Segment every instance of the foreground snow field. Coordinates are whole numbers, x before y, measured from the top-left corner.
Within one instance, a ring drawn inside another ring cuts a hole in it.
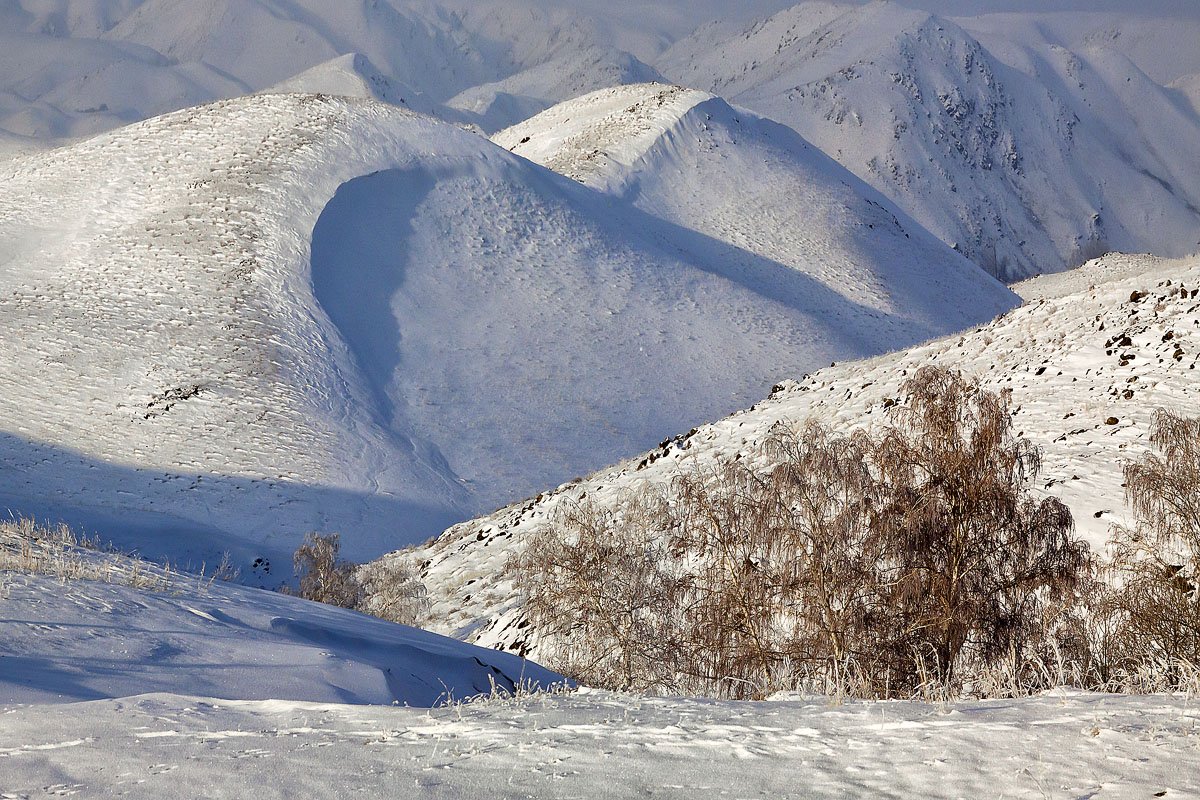
[[[165,693],[68,705],[0,707],[0,798],[64,796],[255,798],[349,797],[464,798],[848,798],[1187,798],[1200,792],[1200,706],[1182,697],[1055,694],[1029,699],[929,705],[909,702],[832,704],[826,699],[788,699],[755,703],[655,699],[589,691],[567,696],[538,696],[429,710],[284,702],[227,702]]]

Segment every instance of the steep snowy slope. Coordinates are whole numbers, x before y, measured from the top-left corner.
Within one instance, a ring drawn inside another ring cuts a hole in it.
[[[259,0],[147,0],[103,35],[104,39],[144,45],[175,61],[210,63],[248,85],[260,87],[279,82],[313,65],[350,52],[360,52],[392,78],[417,87],[437,98],[449,96],[458,86],[478,84],[491,74],[465,31],[445,12],[433,6],[427,14],[405,8],[404,4],[363,0],[330,4],[321,0],[291,0],[287,3]]]
[[[266,89],[315,68],[289,89],[338,92],[361,89],[350,76],[360,70],[384,78],[392,87],[377,87],[385,100],[421,93],[442,100],[464,88],[507,74],[499,53],[486,65],[476,42],[454,15],[432,6],[425,14],[397,3],[353,2],[331,4],[309,0],[282,3],[271,0],[168,0],[65,2],[57,9],[32,8],[37,0],[22,0],[24,15],[12,11],[0,24],[0,92],[0,130],[51,140],[90,134],[185,107]],[[413,106],[425,112],[436,107],[432,100]]]
[[[1200,115],[1200,73],[1182,76],[1170,84],[1170,88],[1180,93],[1196,113]]]
[[[933,298],[916,312],[892,307],[869,286],[847,294],[764,256],[660,219],[538,167],[458,128],[378,103],[302,95],[268,95],[229,101],[152,120],[68,148],[0,163],[0,431],[0,498],[8,509],[64,518],[152,554],[198,563],[228,548],[244,566],[262,556],[279,565],[307,530],[341,530],[351,557],[365,558],[640,450],[676,430],[746,405],[781,377],[982,321],[1011,301],[1008,291],[950,258],[917,249],[895,267]]]
[[[219,97],[241,94],[248,90],[247,85],[204,63],[174,63],[155,51],[139,45],[90,39],[62,38],[42,33],[30,34],[0,30],[0,129],[22,136],[48,140],[92,134],[156,114]]]
[[[324,94],[377,100],[395,105],[400,105],[421,113],[427,113],[437,105],[410,87],[386,76],[367,57],[357,53],[349,53],[313,67],[291,77],[267,89],[264,93],[285,93]]]
[[[646,212],[803,273],[849,301],[905,321],[926,338],[969,325],[949,298],[976,296],[966,315],[999,313],[1009,307],[999,284],[947,248],[876,192],[788,128],[730,107],[724,100],[705,93],[655,83],[603,90],[562,104],[493,137],[497,143],[590,186],[627,199]],[[859,329],[864,338],[882,351],[901,345],[906,334],[867,322]]]
[[[873,2],[861,7],[803,4],[728,37],[702,31],[675,46],[655,65],[672,80],[713,91],[792,127],[892,199],[933,232],[997,276],[1010,279],[1062,268],[1111,249],[1150,251],[1172,256],[1194,252],[1200,244],[1200,196],[1185,166],[1200,157],[1200,118],[1129,62],[1102,50],[1075,52],[1040,41],[1007,46],[1001,60],[955,23],[892,3]]]
[[[649,481],[668,481],[681,465],[753,452],[776,422],[816,419],[833,426],[862,425],[882,420],[904,377],[927,363],[961,370],[995,390],[1012,389],[1015,429],[1044,448],[1039,490],[1060,497],[1071,508],[1081,535],[1102,551],[1111,524],[1124,518],[1121,464],[1147,447],[1147,432],[1154,409],[1161,406],[1195,413],[1200,393],[1200,259],[1166,262],[1149,257],[1113,254],[1072,272],[1043,277],[1017,287],[1028,300],[1024,306],[970,333],[938,340],[897,354],[837,365],[783,385],[755,407],[666,442],[661,448],[530,501],[452,528],[428,545],[386,557],[420,562],[434,603],[430,621],[435,629],[479,643],[537,654],[537,644],[522,633],[519,605],[510,583],[498,577],[508,557],[530,531],[546,523],[558,502],[585,495],[594,502],[614,502],[624,489]]]
[[[1041,12],[1037,9],[1023,10],[1019,13],[978,13],[971,16],[954,16],[954,21],[970,32],[992,51],[1004,42],[1032,45],[1043,42],[1077,51],[1098,48],[1114,50],[1128,58],[1158,84],[1169,84],[1182,76],[1200,71],[1200,53],[1194,45],[1200,37],[1200,10],[1181,3],[1174,9],[1155,11],[1140,3],[1123,3],[1128,7],[1119,13],[1110,10]],[[952,5],[939,13],[955,15],[961,12]]]
[[[359,92],[353,63],[337,62],[354,54],[364,59],[414,107],[459,122],[464,114],[439,104],[471,88],[458,102],[467,119],[493,130],[577,94],[614,83],[655,79],[657,74],[625,50],[632,46],[652,58],[667,44],[664,35],[633,10],[586,9],[517,0],[486,4],[408,0],[353,0],[335,3],[307,0],[11,0],[0,11],[0,131],[52,140],[91,134],[176,109],[273,87],[314,69],[290,89]],[[412,104],[418,92],[426,102]]]

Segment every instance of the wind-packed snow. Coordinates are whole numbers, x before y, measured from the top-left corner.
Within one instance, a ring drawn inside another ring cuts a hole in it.
[[[385,559],[401,557],[419,563],[432,601],[431,628],[466,640],[537,655],[537,644],[521,623],[520,601],[503,567],[529,533],[548,523],[558,503],[587,496],[591,503],[616,503],[629,488],[667,480],[692,464],[753,454],[777,422],[801,423],[810,418],[839,429],[883,423],[887,404],[899,398],[899,384],[921,366],[931,364],[961,370],[992,390],[1012,390],[1015,430],[1043,449],[1043,467],[1034,490],[1061,498],[1071,508],[1079,534],[1103,554],[1111,524],[1127,521],[1122,485],[1122,465],[1148,448],[1148,430],[1156,407],[1192,413],[1200,399],[1200,260],[1163,261],[1149,257],[1112,254],[1075,271],[1040,278],[1017,286],[1026,304],[975,330],[874,359],[841,363],[786,383],[754,407],[670,440],[657,450],[621,463],[541,497],[452,528],[427,545]]]
[[[1186,165],[1200,162],[1200,116],[1170,90],[1152,80],[1118,49],[1093,36],[1072,50],[1033,24],[1016,40],[986,35],[992,51],[956,23],[896,3],[872,2],[860,7],[804,3],[740,31],[708,27],[675,44],[655,66],[672,80],[715,93],[788,125],[885,194],[926,227],[997,276],[1009,280],[1073,266],[1109,250],[1181,256],[1200,249],[1200,186]]]
[[[524,659],[326,605],[142,565],[143,583],[162,581],[161,586],[142,590],[123,584],[0,573],[0,706],[75,702],[161,692],[240,700],[280,700],[361,704],[427,706],[520,687],[553,686],[562,678]],[[13,790],[11,771],[0,766],[0,792]],[[0,736],[13,731],[0,711]]]
[[[782,698],[757,704],[637,697],[592,691],[430,710],[285,702],[232,702],[162,693],[60,706],[0,708],[0,790],[13,797],[77,796],[283,798],[324,796],[450,798],[600,798],[623,797],[705,798],[986,797],[1025,798],[1186,798],[1200,791],[1195,764],[1200,710],[1185,697],[1129,697],[1067,693],[1015,700],[931,705],[901,702],[832,704],[825,699]]]

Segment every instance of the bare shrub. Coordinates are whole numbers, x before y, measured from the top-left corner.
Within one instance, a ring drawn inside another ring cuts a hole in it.
[[[1015,669],[1034,647],[1043,646],[1064,603],[1069,607],[1091,565],[1087,545],[1075,537],[1071,512],[1056,497],[1035,501],[1026,491],[1040,470],[1040,453],[1034,444],[1012,434],[1008,394],[989,392],[955,372],[926,366],[902,385],[908,402],[896,410],[897,423],[885,432],[875,451],[885,501],[874,524],[883,540],[887,616],[882,622],[893,634],[887,650],[898,662],[893,669],[900,683],[912,685],[915,675],[904,674],[909,650],[926,655],[935,680],[952,685],[958,666],[982,668],[1006,659]]]
[[[361,589],[361,598],[356,609],[389,621],[412,626],[419,626],[426,620],[429,610],[428,592],[412,559],[405,557],[393,557],[388,559],[371,562],[358,568],[354,576]]]
[[[897,422],[875,437],[861,431],[842,436],[812,422],[797,429],[777,424],[761,450],[749,457],[683,468],[672,482],[625,493],[616,504],[566,503],[509,566],[538,641],[538,658],[583,683],[625,689],[659,689],[752,698],[799,685],[835,685],[860,697],[951,693],[966,679],[995,686],[1047,680],[1046,658],[1061,662],[1074,641],[1075,595],[1090,572],[1088,547],[1074,537],[1071,515],[1058,500],[1033,501],[1026,492],[1040,465],[1035,446],[1013,435],[1007,397],[987,392],[958,374],[932,368],[921,370],[903,386],[907,403],[893,414]]]
[[[294,556],[294,566],[299,579],[298,595],[306,599],[346,608],[357,608],[363,597],[362,588],[355,576],[356,565],[339,559],[340,545],[340,535],[336,533],[326,534],[311,532],[305,536],[303,543],[296,550]]]
[[[777,466],[758,470],[737,459],[707,469],[696,467],[679,475],[670,490],[670,553],[690,564],[678,586],[685,658],[681,671],[690,672],[699,691],[737,697],[755,697],[789,686],[797,670],[826,672],[862,655],[858,633],[870,612],[873,547],[866,516],[875,489],[865,458],[870,441],[862,434],[842,438],[813,423],[798,431],[782,425],[772,430],[763,454]]]
[[[631,690],[678,690],[680,655],[677,594],[679,583],[661,526],[668,512],[660,493],[628,492],[617,506],[602,506],[586,499],[575,502],[565,501],[558,506],[551,525],[534,534],[508,568],[525,600],[525,614],[544,641],[539,656],[563,672],[588,684]]]
[[[1174,675],[1186,681],[1194,679],[1195,665],[1200,665],[1200,488],[1200,418],[1189,418],[1160,408],[1154,416],[1150,439],[1153,449],[1124,467],[1126,497],[1137,520],[1131,527],[1115,526],[1111,537],[1113,588],[1103,599],[1099,609],[1107,619],[1107,635],[1100,640],[1110,673],[1123,674],[1158,672],[1170,683]]]

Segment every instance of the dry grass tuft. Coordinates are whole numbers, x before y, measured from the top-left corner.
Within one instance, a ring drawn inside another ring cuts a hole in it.
[[[48,576],[63,580],[88,580],[123,585],[149,591],[167,591],[175,574],[170,567],[161,567],[138,558],[113,552],[102,547],[98,539],[80,535],[64,524],[51,527],[40,525],[28,518],[0,522],[0,572]]]

